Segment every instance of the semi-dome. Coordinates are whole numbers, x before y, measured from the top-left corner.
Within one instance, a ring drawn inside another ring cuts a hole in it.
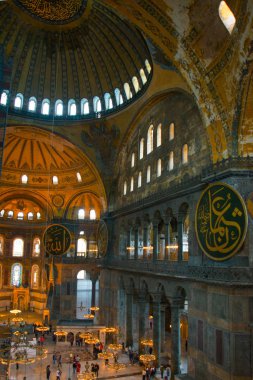
[[[111,11],[104,3],[97,0],[91,2],[78,0],[64,1],[39,1],[15,0],[0,4],[0,21],[2,48],[5,59],[6,73],[9,69],[12,74],[5,84],[5,88],[1,88],[1,103],[4,107],[9,102],[11,110],[33,113],[33,117],[42,114],[44,118],[53,115],[60,117],[69,116],[73,118],[78,116],[89,117],[101,117],[104,113],[108,114],[125,106],[141,95],[147,87],[152,75],[152,66],[150,54],[146,43],[141,33],[134,27]]]

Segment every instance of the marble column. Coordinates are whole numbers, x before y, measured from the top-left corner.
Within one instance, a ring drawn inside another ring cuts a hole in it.
[[[153,223],[153,261],[156,261],[158,256],[158,225],[157,223]]]
[[[179,302],[176,300],[172,302],[171,307],[171,323],[172,327],[171,332],[171,340],[172,338],[171,347],[171,356],[172,376],[172,380],[174,379],[174,375],[179,374],[180,374],[180,357],[181,353],[180,340],[180,311]]]
[[[127,258],[130,259],[131,253],[131,248],[130,250],[131,244],[131,228],[129,227],[127,231],[127,250],[126,255],[127,253]]]
[[[165,315],[166,305],[161,305],[161,318],[160,316],[161,322],[161,352],[164,352],[165,350]]]
[[[91,306],[96,306],[98,305],[95,305],[96,301],[95,299],[96,297],[96,279],[92,279],[91,282],[92,280],[92,289],[91,302]]]
[[[161,313],[160,294],[159,296],[155,295],[155,299],[153,302],[153,349],[154,353],[156,356],[156,362],[157,366],[160,366],[160,362],[161,344]]]
[[[143,228],[143,258],[147,259],[147,253],[148,249],[147,251],[148,239],[148,224],[146,223],[144,223]]]
[[[145,348],[142,344],[141,346],[141,341],[145,336],[145,319],[147,318],[146,311],[147,301],[145,297],[141,297],[138,299],[139,313],[139,352],[140,354],[145,352]]]
[[[178,262],[181,262],[183,258],[183,216],[179,214],[177,227],[178,231]]]
[[[126,295],[126,317],[127,315],[126,322],[127,322],[126,327],[126,346],[133,346],[133,296],[132,292],[127,292]]]
[[[134,228],[134,258],[135,260],[138,259],[138,255],[139,243],[139,227],[137,224]]]
[[[165,260],[169,260],[170,256],[169,258],[170,247],[169,249],[170,241],[170,220],[166,220],[165,223]]]

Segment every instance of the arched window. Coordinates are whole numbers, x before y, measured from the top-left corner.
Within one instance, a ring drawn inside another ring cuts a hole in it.
[[[174,123],[171,123],[169,127],[169,139],[170,141],[174,139],[174,132],[175,126],[174,128]]]
[[[24,213],[20,211],[19,213],[18,211],[17,218],[19,220],[23,220],[24,218]]]
[[[77,110],[76,103],[74,99],[70,99],[68,102],[68,115],[73,116],[75,116],[77,112]]]
[[[63,104],[62,100],[60,100],[58,99],[55,104],[55,115],[58,116],[62,116],[63,114]]]
[[[126,81],[126,83],[124,83],[124,89],[127,100],[131,99],[132,97],[132,93],[129,85]]]
[[[52,179],[53,184],[56,185],[58,184],[58,177],[57,176],[53,176]]]
[[[111,109],[113,108],[113,104],[112,99],[110,93],[106,93],[104,94],[105,108],[106,110]]]
[[[90,212],[90,220],[96,220],[96,211],[93,209],[91,209]]]
[[[151,169],[150,164],[147,168],[147,177],[146,182],[149,183],[150,183],[151,177]]]
[[[31,287],[34,288],[38,288],[39,286],[39,269],[38,265],[34,265],[32,266],[31,275]]]
[[[117,87],[114,91],[115,96],[116,100],[116,104],[119,105],[123,104],[123,98],[121,94],[119,89]]]
[[[27,215],[28,219],[29,220],[33,220],[34,216],[32,212],[28,212],[28,217]]]
[[[77,241],[77,256],[86,256],[87,252],[87,243],[86,239],[82,238],[79,238]]]
[[[139,159],[143,159],[144,155],[144,139],[143,137],[140,141],[140,146],[139,155]]]
[[[8,90],[4,90],[1,95],[1,97],[0,101],[1,105],[2,105],[6,106],[7,104],[9,91]]]
[[[95,305],[99,307],[99,281],[96,281],[95,286],[95,295],[92,291],[92,282],[90,279],[89,274],[84,270],[82,270],[78,272],[77,277],[77,285],[76,304],[77,308],[76,317],[78,319],[82,319],[83,321],[84,310],[87,311],[90,307]]]
[[[140,86],[138,80],[136,76],[135,75],[132,79],[132,82],[136,93],[140,90]]]
[[[182,163],[184,164],[188,163],[188,145],[186,144],[184,144],[182,150]]]
[[[160,123],[157,128],[157,147],[161,146],[162,142],[162,124]]]
[[[22,265],[18,263],[16,263],[12,265],[11,274],[11,285],[13,286],[17,286],[17,287],[21,285],[22,283]]]
[[[22,174],[21,181],[23,184],[27,184],[28,180],[28,176],[24,174],[23,176]]]
[[[127,191],[127,183],[128,182],[124,181],[123,192],[124,195],[126,195]]]
[[[132,153],[131,158],[131,167],[134,167],[135,165],[135,153]]]
[[[140,76],[143,84],[144,86],[147,81],[146,75],[143,69],[140,69]]]
[[[24,249],[24,243],[23,239],[19,238],[15,238],[13,242],[13,251],[12,256],[15,257],[22,257],[24,252],[23,253]]]
[[[157,164],[157,177],[160,177],[161,176],[162,168],[162,163],[161,159],[158,159]]]
[[[146,68],[149,74],[151,71],[151,67],[149,62],[147,58],[145,61]]]
[[[9,211],[8,212],[8,218],[13,218],[13,214],[14,214],[12,210],[11,210]]]
[[[33,240],[33,247],[32,256],[36,257],[40,256],[40,238],[36,237]]]
[[[83,209],[79,209],[78,212],[78,219],[80,220],[81,218],[81,220],[85,219],[85,210]]]
[[[170,151],[169,160],[169,171],[173,170],[174,166],[174,155],[173,150],[171,153]]]
[[[3,208],[0,212],[0,217],[3,217],[5,212],[5,210]]]
[[[44,99],[42,102],[41,113],[44,115],[49,115],[50,107],[50,103],[49,99]]]
[[[151,153],[153,150],[153,139],[154,129],[153,125],[150,125],[149,130],[148,128],[147,139],[147,154]]]
[[[95,113],[101,112],[102,108],[101,101],[99,97],[97,96],[96,95],[93,99],[93,108]]]
[[[37,101],[35,97],[31,97],[29,100],[28,105],[28,111],[33,112],[37,111],[36,110],[37,105]]]
[[[78,171],[76,175],[77,175],[77,180],[78,182],[82,182],[82,178],[80,173]]]
[[[16,95],[14,102],[14,107],[18,109],[21,109],[23,106],[23,95],[20,93]]]
[[[133,192],[134,188],[134,179],[135,178],[131,177],[130,184],[130,192]]]
[[[231,34],[234,28],[236,21],[236,20],[233,13],[225,1],[221,1],[219,5],[219,16],[221,20],[230,34]]]
[[[1,234],[0,236],[0,255],[3,255],[4,253],[4,238]]]
[[[36,217],[37,215],[37,219],[41,219],[41,213],[39,212],[37,212]]]
[[[81,114],[84,115],[89,114],[89,103],[87,99],[83,98],[81,101]]]
[[[138,175],[138,187],[139,189],[142,185],[142,172],[139,172]]]

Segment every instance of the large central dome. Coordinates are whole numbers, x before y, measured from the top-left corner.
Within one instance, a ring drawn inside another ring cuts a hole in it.
[[[32,117],[40,115],[55,115],[61,117],[69,116],[98,117],[108,114],[127,105],[142,94],[148,86],[152,73],[151,57],[146,42],[138,30],[111,11],[102,1],[96,0],[89,2],[79,0],[51,1],[45,1],[13,0],[12,2],[0,3],[0,18],[1,42],[4,52],[6,65],[12,73],[7,88],[0,88],[1,93],[5,90],[8,95],[10,108],[19,111],[33,112]],[[19,96],[18,102],[14,100]]]

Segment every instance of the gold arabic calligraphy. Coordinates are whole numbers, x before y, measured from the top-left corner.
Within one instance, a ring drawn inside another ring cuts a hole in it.
[[[66,252],[69,248],[71,240],[71,237],[69,232],[64,226],[58,225],[52,225],[45,231],[44,238],[44,244],[47,252],[54,255],[60,255]]]
[[[29,0],[19,0],[19,3],[31,13],[36,16],[43,19],[51,21],[62,21],[70,19],[78,13],[82,6],[83,2],[82,0],[54,0],[56,1],[48,0],[37,0],[33,1]]]
[[[205,253],[215,259],[221,260],[231,256],[235,251],[239,249],[241,242],[245,235],[245,230],[246,226],[245,219],[245,210],[243,206],[242,201],[238,195],[229,187],[225,185],[221,186],[216,184],[208,188],[203,194],[198,206],[196,216],[196,230],[199,242]]]

